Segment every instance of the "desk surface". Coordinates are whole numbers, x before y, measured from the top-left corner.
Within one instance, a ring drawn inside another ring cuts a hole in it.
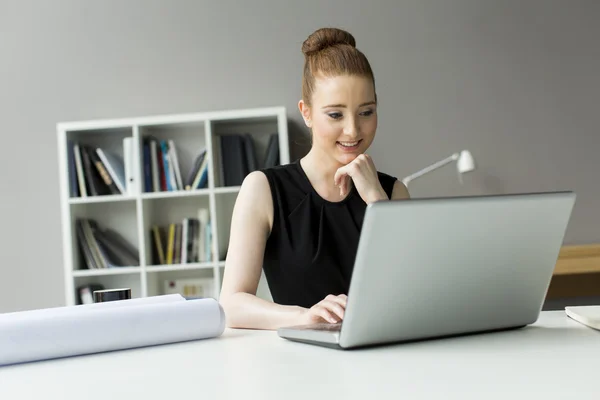
[[[78,399],[217,399],[226,398],[289,399],[331,398],[340,399],[373,398],[424,399],[482,399],[528,398],[553,399],[599,399],[600,395],[597,358],[600,353],[600,333],[571,320],[563,311],[543,312],[536,324],[517,330],[434,340],[347,351],[342,351],[286,341],[271,331],[227,330],[220,338],[32,363],[0,368],[0,399],[59,398],[63,400]]]

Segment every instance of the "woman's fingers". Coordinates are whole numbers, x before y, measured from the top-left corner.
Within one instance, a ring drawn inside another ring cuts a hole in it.
[[[379,183],[377,179],[377,171],[371,158],[366,154],[361,154],[349,163],[339,168],[334,175],[334,184],[340,188],[340,195],[343,196],[347,195],[352,180],[362,196],[371,188],[378,185]]]
[[[356,168],[352,163],[340,168],[336,172],[334,176],[334,184],[340,188],[340,195],[343,196],[348,193],[348,188],[350,181],[352,178],[352,170]]]
[[[336,295],[329,295],[324,299],[312,307],[310,311],[311,314],[319,317],[331,323],[337,323],[343,320],[345,312],[345,308],[347,303],[347,296],[343,294],[335,296]]]
[[[315,314],[327,321],[331,323],[335,323],[340,322],[334,316],[332,312],[324,306],[323,305],[319,305],[312,308]]]
[[[345,310],[347,303],[347,296],[344,294],[340,294],[342,295],[333,296],[335,295],[330,295],[325,298],[325,300],[328,300],[336,302],[341,305]]]
[[[342,173],[337,176],[339,176],[335,181],[335,185],[339,187],[340,191],[340,195],[343,196],[348,192],[348,188],[351,177]]]
[[[336,315],[340,320],[343,319],[344,315],[344,307],[339,303],[335,301],[327,300],[323,300],[320,304],[325,307],[329,310],[336,314]]]
[[[343,178],[346,174],[345,173],[346,166],[339,168],[334,175],[334,185],[339,186],[340,186],[341,182]]]

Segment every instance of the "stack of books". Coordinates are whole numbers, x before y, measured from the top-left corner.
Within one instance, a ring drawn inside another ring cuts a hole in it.
[[[153,225],[151,229],[152,245],[152,259],[154,265],[166,265],[196,263],[207,262],[211,261],[213,255],[211,225],[209,215],[209,211],[204,208],[199,209],[197,218],[193,217],[185,218],[179,223],[171,223],[165,226]]]
[[[75,225],[78,244],[83,258],[82,269],[101,269],[128,266],[139,266],[139,251],[117,232],[111,229],[101,229],[100,225],[93,219],[78,218]]]
[[[86,197],[106,195],[134,195],[137,189],[134,175],[133,138],[128,137],[123,139],[124,156],[122,157],[105,149],[88,145],[75,141],[68,141],[68,164],[70,197]]]
[[[192,166],[185,177],[182,175],[176,146],[173,140],[160,140],[150,136],[143,139],[143,166],[144,192],[154,192],[188,190],[206,188],[208,184],[208,159],[205,148],[201,149],[196,157]]]

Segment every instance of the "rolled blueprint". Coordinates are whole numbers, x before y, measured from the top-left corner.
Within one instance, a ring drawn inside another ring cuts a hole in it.
[[[178,295],[167,295],[137,299],[133,299],[110,302],[8,313],[0,315],[0,366],[11,364],[142,347],[147,346],[218,337],[223,333],[225,326],[225,316],[223,310],[217,301],[211,298],[188,300]]]
[[[168,295],[154,296],[143,298],[130,299],[113,302],[96,303],[72,306],[38,309],[0,314],[0,325],[5,320],[10,319],[14,320],[21,319],[29,319],[35,316],[51,317],[63,314],[67,314],[72,315],[79,312],[88,312],[88,310],[122,307],[127,307],[135,305],[146,305],[150,304],[172,302],[181,301],[185,301],[185,298],[178,294],[172,294]]]

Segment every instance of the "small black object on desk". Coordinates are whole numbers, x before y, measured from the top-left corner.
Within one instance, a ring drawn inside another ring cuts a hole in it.
[[[115,289],[97,290],[93,292],[94,298],[94,302],[96,303],[112,301],[121,300],[131,299],[131,288],[121,288],[119,289]]]

